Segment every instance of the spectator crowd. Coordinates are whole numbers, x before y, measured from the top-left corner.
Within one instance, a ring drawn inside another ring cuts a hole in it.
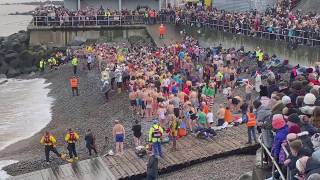
[[[297,3],[293,0],[280,0],[274,8],[268,7],[264,13],[253,9],[245,12],[231,12],[224,10],[220,10],[215,8],[207,9],[201,6],[191,6],[187,5],[181,8],[169,8],[158,11],[151,9],[145,9],[129,10],[125,9],[121,11],[105,9],[102,6],[98,9],[90,8],[86,8],[76,11],[67,9],[63,7],[49,6],[45,6],[37,8],[34,13],[34,23],[38,26],[66,26],[71,25],[75,26],[80,25],[95,25],[118,24],[124,24],[143,23],[150,24],[166,22],[209,28],[232,33],[265,38],[273,40],[284,40],[294,45],[301,44],[315,46],[320,44],[320,18],[319,14],[311,12],[303,12],[299,10],[294,10],[290,9]]]

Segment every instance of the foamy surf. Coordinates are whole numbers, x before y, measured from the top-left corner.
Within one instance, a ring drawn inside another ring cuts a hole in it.
[[[16,163],[19,161],[11,160],[2,160],[4,161],[0,161],[0,180],[5,180],[11,177],[10,175],[9,175],[4,171],[1,169],[4,167],[14,163]]]
[[[25,139],[29,138],[42,129],[51,121],[51,107],[54,99],[47,96],[50,90],[46,87],[51,84],[45,82],[45,79],[17,80],[19,79],[9,79],[7,83],[0,85],[0,113],[1,117],[0,122],[0,150],[2,150],[9,145],[19,141]]]
[[[0,85],[0,116],[1,114],[0,123],[0,150],[2,150],[11,144],[15,143],[21,140],[29,138],[42,129],[51,121],[51,109],[54,99],[47,96],[50,91],[47,87],[51,83],[46,83],[44,79],[19,80],[17,79],[8,79],[8,81]],[[6,179],[10,177],[2,168],[6,166],[18,162],[14,160],[4,160],[0,162],[0,180]],[[2,81],[5,79],[0,79]]]

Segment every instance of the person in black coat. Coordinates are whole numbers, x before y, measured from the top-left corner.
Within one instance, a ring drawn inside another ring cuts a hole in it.
[[[147,166],[147,180],[153,180],[157,179],[158,171],[158,159],[155,155],[151,155],[153,156],[150,156]]]
[[[132,128],[133,133],[134,137],[134,142],[136,147],[141,145],[140,139],[142,134],[141,129],[141,125],[140,125],[138,120],[136,120],[135,123]]]
[[[96,155],[98,154],[96,149],[95,142],[95,138],[90,129],[88,129],[86,134],[85,136],[86,146],[89,152],[89,156],[93,155],[92,154],[92,150],[94,151]]]

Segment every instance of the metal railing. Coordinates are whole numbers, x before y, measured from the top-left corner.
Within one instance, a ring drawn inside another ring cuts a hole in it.
[[[206,18],[200,17],[196,18],[172,15],[163,15],[163,14],[156,17],[146,17],[143,15],[124,15],[102,16],[75,16],[61,17],[39,16],[34,16],[31,24],[36,27],[48,26],[59,27],[68,27],[91,26],[129,25],[146,24],[169,23],[179,25],[184,25],[206,29],[226,32],[265,39],[285,41],[289,43],[294,43],[302,45],[320,46],[320,31],[307,31],[284,28],[278,28],[261,25],[257,27],[253,27],[251,24],[241,23],[235,23],[230,21],[220,20],[213,18]]]
[[[286,178],[281,170],[281,169],[276,160],[271,154],[271,153],[264,143],[262,141],[262,135],[260,135],[258,139],[259,143],[264,151],[267,153],[265,154],[269,156],[267,157],[271,159],[272,167],[272,179],[274,179],[275,170],[277,170],[280,176],[279,178],[283,179],[281,180],[286,180]],[[265,166],[263,164],[263,154],[265,153],[261,152],[261,167]]]
[[[286,173],[287,175],[286,174],[287,180],[291,180],[292,175],[290,170],[291,169],[287,167],[287,169],[286,167],[287,171]],[[286,158],[290,157],[289,156],[289,153],[286,148],[284,144],[282,144],[281,147],[285,153],[286,154]]]

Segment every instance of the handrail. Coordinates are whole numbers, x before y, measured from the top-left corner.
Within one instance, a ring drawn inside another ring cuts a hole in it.
[[[279,173],[282,180],[287,180],[283,173],[282,173],[281,169],[278,164],[277,162],[271,154],[271,153],[268,148],[267,148],[265,144],[263,144],[262,139],[262,133],[258,138],[259,143],[261,146],[265,151],[271,160],[272,162],[272,178],[273,180],[274,176],[275,167]],[[263,161],[261,158],[261,163],[263,166]]]
[[[289,155],[289,153],[286,148],[284,144],[282,144],[281,147],[285,153],[286,157],[287,159]],[[285,168],[287,169],[287,180],[291,180],[291,172],[289,168]]]
[[[98,26],[121,25],[144,24],[167,23],[181,24],[191,26],[197,26],[206,29],[206,28],[238,34],[239,33],[248,36],[252,34],[256,37],[268,39],[273,40],[280,40],[290,42],[297,42],[301,44],[316,46],[320,45],[320,32],[313,32],[301,30],[296,30],[285,28],[279,28],[273,27],[271,32],[268,30],[269,26],[265,26],[261,25],[257,28],[253,28],[251,24],[244,23],[239,25],[232,24],[230,21],[220,20],[213,18],[206,18],[198,17],[194,18],[172,15],[162,14],[158,16],[153,18],[149,17],[140,14],[138,15],[118,15],[106,16],[102,15],[90,16],[70,16],[64,17],[52,16],[34,16],[31,25],[35,27],[47,26],[60,27],[68,27],[91,26]]]

